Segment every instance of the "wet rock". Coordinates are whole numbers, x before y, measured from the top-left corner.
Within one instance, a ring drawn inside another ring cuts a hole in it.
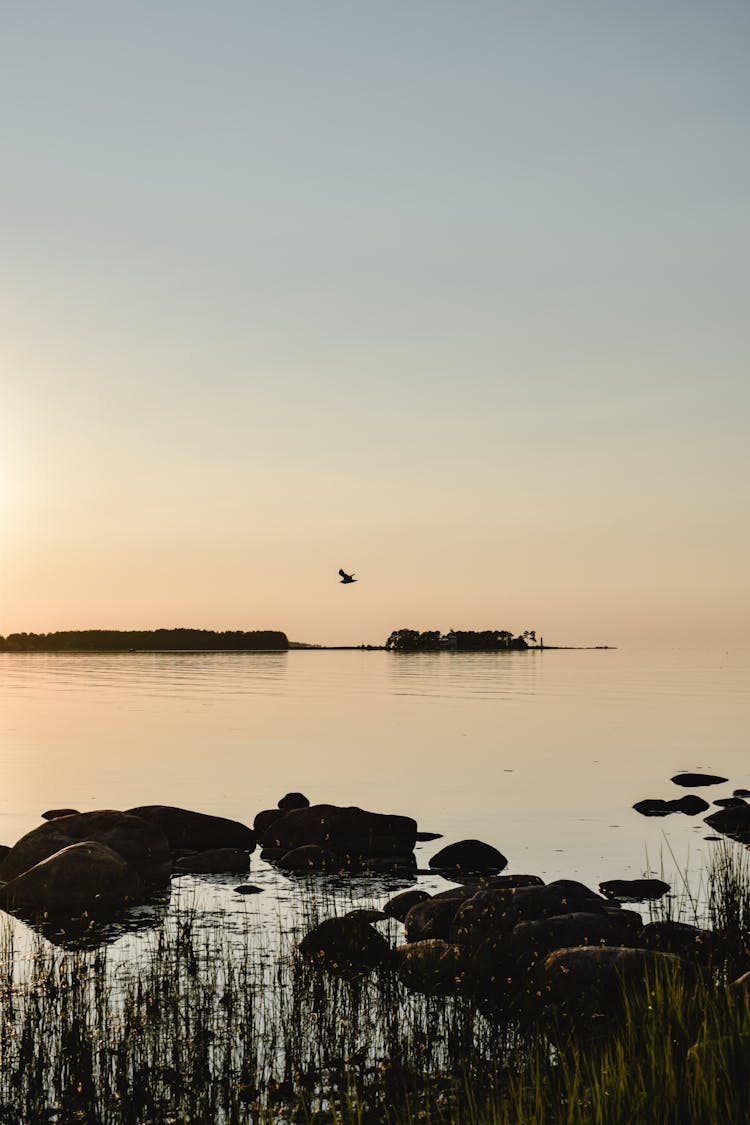
[[[408,942],[420,941],[432,938],[448,940],[452,921],[459,907],[473,892],[464,888],[452,888],[413,906],[407,913],[404,919],[406,937]]]
[[[174,864],[174,871],[179,874],[191,873],[196,874],[204,874],[228,872],[243,872],[248,870],[250,865],[250,857],[246,850],[231,848],[217,848],[203,851],[197,851],[192,854],[180,857]]]
[[[397,947],[394,958],[397,974],[404,985],[412,991],[430,994],[455,994],[469,991],[473,983],[473,965],[464,948],[440,939],[429,939]]]
[[[341,862],[337,856],[329,850],[315,845],[308,845],[292,849],[286,853],[278,861],[279,866],[290,872],[334,872],[341,869]]]
[[[445,872],[460,872],[464,874],[493,874],[501,871],[507,866],[508,860],[496,848],[481,841],[472,839],[460,841],[442,848],[428,861],[431,870]]]
[[[657,981],[663,981],[665,986],[677,977],[689,987],[694,985],[698,975],[694,964],[668,953],[636,948],[584,946],[558,950],[546,956],[538,983],[538,991],[534,998],[538,1010],[545,1015],[549,1027],[559,1035],[586,1036],[612,1033],[624,1023],[628,1007],[625,996],[652,987]]]
[[[695,795],[690,794],[680,798],[671,800],[651,799],[645,799],[633,805],[634,810],[646,816],[665,816],[674,813],[681,813],[687,815],[696,815],[707,810],[710,806],[706,801]]]
[[[638,879],[616,879],[605,881],[599,884],[599,889],[602,894],[611,899],[628,902],[638,902],[659,899],[670,891],[670,885],[662,880],[651,878],[642,878]]]
[[[731,808],[720,809],[705,818],[705,823],[718,832],[728,836],[744,844],[750,843],[750,804]]]
[[[262,810],[256,814],[253,823],[253,829],[259,842],[265,846],[269,840],[270,831],[272,824],[285,815],[285,810],[275,808],[271,809]],[[285,849],[280,849],[282,854]]]
[[[649,923],[640,931],[638,943],[644,948],[674,954],[680,957],[704,962],[710,960],[717,947],[718,938],[714,932],[672,920],[662,920]]]
[[[41,819],[48,821],[71,815],[77,815],[79,810],[69,808],[50,809],[41,814]]]
[[[624,946],[631,947],[635,945],[635,933],[631,927],[619,919],[617,912],[610,914],[599,912],[574,912],[515,924],[510,935],[510,947],[516,963],[527,968],[535,961],[555,950],[577,946]]]
[[[501,941],[518,923],[572,913],[605,913],[609,903],[579,882],[570,880],[559,880],[549,884],[515,888],[496,888],[478,891],[459,905],[449,932],[450,940],[477,947],[488,941]]]
[[[142,901],[145,896],[145,887],[138,875],[119,853],[102,843],[86,841],[69,845],[47,857],[9,881],[0,891],[0,904],[7,909],[19,908],[54,914],[107,911]]]
[[[713,801],[713,804],[718,807],[731,808],[741,807],[747,804],[741,797],[735,796],[729,796],[731,797],[720,798]]]
[[[682,787],[691,788],[714,785],[728,782],[727,778],[716,775],[686,772],[672,776],[671,780],[673,783]]]
[[[346,807],[324,804],[286,811],[264,831],[263,842],[266,846],[291,849],[311,844],[328,849],[343,857],[354,858],[408,854],[413,852],[416,840],[417,824],[412,818],[398,815],[373,813],[354,806]]]
[[[254,885],[244,884],[234,888],[235,893],[247,895],[263,893],[263,888]]]
[[[287,794],[278,801],[278,809],[285,811],[300,808],[305,808],[310,806],[309,798],[298,792],[287,793]]]
[[[431,898],[430,894],[423,890],[414,888],[402,892],[388,900],[383,907],[385,914],[402,922],[412,907],[424,902]]]
[[[355,908],[345,913],[344,917],[356,917],[368,923],[372,923],[385,920],[389,917],[381,910],[370,908]]]
[[[299,946],[300,953],[320,967],[337,974],[349,977],[364,974],[391,961],[391,950],[385,939],[366,922],[357,917],[338,917],[325,920],[308,933],[302,940]]]
[[[71,815],[46,822],[29,832],[16,843],[0,864],[0,880],[9,881],[72,843],[91,841],[103,844],[111,848],[123,858],[146,884],[162,884],[168,881],[171,871],[171,855],[167,838],[159,826],[134,815],[114,810],[101,810]]]
[[[168,839],[171,848],[190,848],[199,851],[228,848],[242,849],[250,853],[256,848],[256,835],[249,827],[234,820],[176,807],[160,805],[150,805],[127,810],[132,815],[137,816],[159,827]]]

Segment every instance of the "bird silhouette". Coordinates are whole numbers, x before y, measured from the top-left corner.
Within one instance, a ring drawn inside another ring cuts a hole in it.
[[[349,584],[358,581],[353,574],[347,574],[343,569],[339,569],[339,575],[342,575],[340,580],[342,584]]]

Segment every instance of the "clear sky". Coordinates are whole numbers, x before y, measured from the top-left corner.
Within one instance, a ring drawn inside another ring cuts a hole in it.
[[[98,627],[282,628],[296,641],[380,643],[394,627],[538,629],[548,643],[715,639],[727,645],[749,637],[748,243],[750,7],[744,2],[553,0],[315,0],[200,0],[36,0],[0,9],[0,332],[2,395],[0,450],[0,633]],[[339,586],[338,567],[357,572],[358,585]]]

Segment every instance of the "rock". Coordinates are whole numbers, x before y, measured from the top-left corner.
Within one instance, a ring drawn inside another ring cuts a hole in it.
[[[697,796],[690,794],[678,799],[669,800],[653,799],[645,799],[633,805],[633,809],[646,816],[664,816],[674,813],[682,813],[686,815],[697,815],[710,807],[708,802]]]
[[[359,917],[334,917],[321,922],[303,938],[299,946],[300,953],[319,967],[342,976],[354,976],[363,974],[389,962],[391,958],[391,950],[384,938]]]
[[[492,874],[502,871],[507,865],[507,859],[495,848],[481,841],[472,840],[463,840],[445,847],[436,853],[429,861],[430,868],[435,871],[457,871],[463,874]]]
[[[750,789],[744,788],[738,788],[733,790],[733,796],[743,798],[750,798]]]
[[[288,793],[278,801],[278,809],[285,811],[300,808],[305,808],[310,806],[310,802],[308,798],[302,794],[297,792]]]
[[[2,864],[2,861],[5,857],[11,850],[10,846],[6,845],[0,845],[0,864]]]
[[[202,851],[198,851],[193,854],[180,857],[174,864],[174,871],[179,874],[189,873],[198,874],[204,874],[228,872],[243,872],[248,870],[250,865],[249,855],[245,850],[232,848],[216,848]]]
[[[718,832],[728,836],[744,844],[750,843],[750,804],[731,808],[720,809],[705,818],[705,823]]]
[[[388,916],[383,911],[372,908],[355,908],[345,913],[344,917],[354,917],[359,918],[364,921],[370,923],[386,920]]]
[[[510,935],[510,946],[516,960],[527,965],[555,950],[577,946],[635,946],[634,933],[631,927],[619,919],[616,911],[613,915],[602,912],[575,912],[515,924]]]
[[[76,814],[46,822],[29,832],[18,841],[0,864],[0,880],[10,880],[72,843],[91,841],[104,844],[116,851],[133,869],[146,884],[162,884],[168,881],[171,873],[171,854],[166,836],[157,825],[131,814],[112,809]]]
[[[428,900],[432,896],[427,892],[416,887],[402,892],[393,897],[385,903],[383,910],[385,914],[402,922],[412,907]]]
[[[333,872],[341,870],[341,861],[333,852],[315,845],[308,845],[293,849],[286,853],[278,860],[278,864],[287,871],[296,872],[326,871]]]
[[[533,1003],[545,1016],[551,1029],[559,1036],[586,1036],[612,1033],[626,1021],[629,1005],[626,998],[652,987],[660,980],[667,986],[675,978],[681,979],[690,988],[696,983],[697,973],[694,965],[672,954],[643,949],[603,946],[583,946],[558,950],[547,955],[538,982],[538,992],[532,998]]]
[[[473,983],[472,963],[463,947],[439,939],[429,939],[397,947],[394,958],[397,974],[404,985],[412,991],[430,994],[454,994],[469,991]]]
[[[247,895],[263,893],[263,888],[254,885],[244,884],[234,888],[235,893]]]
[[[251,853],[256,847],[255,832],[245,825],[230,819],[170,806],[151,805],[132,808],[128,812],[158,826],[164,832],[171,848],[190,848],[200,851],[228,848],[241,849]]]
[[[346,807],[322,804],[286,811],[264,831],[263,842],[266,846],[284,848],[289,851],[296,847],[314,844],[351,859],[412,853],[416,840],[417,822],[406,816],[373,813],[354,806]]]
[[[486,877],[479,880],[479,889],[511,889],[545,885],[543,880],[538,876],[523,874],[514,874],[510,875],[498,875]]]
[[[735,796],[729,796],[731,797],[720,798],[713,801],[713,804],[718,807],[729,808],[741,807],[747,804],[741,797]]]
[[[710,960],[717,947],[718,939],[716,934],[712,931],[701,929],[692,925],[671,920],[662,920],[649,923],[643,927],[638,936],[638,944],[644,948],[674,954],[680,957],[704,962]]]
[[[69,845],[47,857],[9,881],[0,891],[0,903],[6,908],[16,908],[56,914],[71,912],[109,911],[142,901],[145,895],[145,886],[135,871],[118,852],[100,842],[86,841]]]
[[[426,842],[441,838],[444,834],[426,831],[418,831],[416,835],[416,840],[419,842]]]
[[[253,829],[259,842],[265,846],[269,837],[269,831],[274,822],[284,816],[284,810],[277,808],[272,809],[262,810],[254,817]],[[285,849],[280,849],[282,854]]]
[[[406,937],[408,942],[420,941],[432,938],[448,939],[452,922],[457,910],[465,900],[472,895],[472,891],[460,887],[451,889],[431,897],[413,906],[407,913],[404,919]]]
[[[78,810],[70,808],[62,808],[44,811],[41,815],[41,819],[48,821],[71,815],[78,815]]]
[[[450,940],[476,947],[490,942],[504,942],[504,938],[520,922],[580,912],[605,914],[608,902],[577,881],[559,880],[549,884],[517,888],[479,890],[459,905],[449,932]]]
[[[616,879],[605,881],[599,884],[599,889],[602,894],[611,899],[628,902],[637,902],[660,899],[671,890],[670,885],[662,880],[650,878],[643,878],[639,879]]]
[[[728,782],[727,778],[716,775],[685,772],[675,775],[670,779],[673,783],[682,787],[691,788],[714,785]]]

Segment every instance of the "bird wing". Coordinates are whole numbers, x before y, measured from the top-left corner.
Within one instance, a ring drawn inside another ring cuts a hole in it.
[[[348,577],[344,570],[340,568],[338,572],[341,577]]]

